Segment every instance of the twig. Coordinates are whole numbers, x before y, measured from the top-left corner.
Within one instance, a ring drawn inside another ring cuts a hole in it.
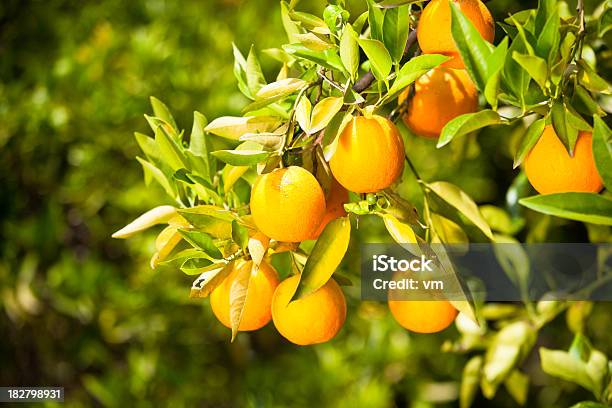
[[[343,95],[346,91],[342,86],[331,80],[326,76],[324,72],[318,71],[318,75],[320,76],[322,80],[326,82],[336,89],[339,90]]]
[[[359,93],[367,89],[372,84],[375,79],[373,73],[370,71],[360,78],[358,80],[353,87],[353,90]],[[406,44],[404,50],[403,56],[407,55],[410,48],[415,44],[417,39],[416,30],[411,30],[408,36]]]

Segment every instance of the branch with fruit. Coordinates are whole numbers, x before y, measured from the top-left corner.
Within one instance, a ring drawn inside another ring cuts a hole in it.
[[[306,345],[330,341],[340,330],[346,318],[346,303],[341,286],[352,282],[339,268],[350,245],[351,230],[363,216],[380,217],[392,239],[403,244],[509,242],[525,223],[499,207],[480,206],[458,186],[444,181],[422,179],[405,144],[406,138],[423,137],[434,141],[442,150],[482,129],[495,126],[514,126],[520,134],[514,153],[514,168],[523,167],[511,189],[526,178],[539,194],[529,197],[514,190],[511,204],[556,217],[602,226],[612,226],[612,146],[610,130],[603,119],[611,86],[597,73],[595,57],[603,35],[610,29],[610,7],[607,1],[591,16],[586,16],[581,1],[575,16],[553,0],[541,0],[537,10],[523,10],[498,23],[506,35],[494,46],[495,24],[486,6],[479,0],[448,1],[368,0],[368,10],[352,19],[341,1],[330,2],[321,17],[295,10],[295,2],[281,2],[282,21],[289,40],[283,47],[263,50],[281,66],[273,82],[265,78],[254,48],[245,56],[234,46],[234,72],[240,91],[250,101],[239,117],[224,116],[210,121],[196,111],[191,133],[186,136],[164,104],[152,97],[154,116],[145,116],[155,136],[135,134],[144,155],[139,158],[147,184],[158,183],[177,204],[154,208],[112,235],[123,239],[158,224],[166,225],[158,237],[151,267],[168,266],[197,277],[191,288],[191,297],[209,297],[215,316],[236,335],[239,331],[257,330],[272,320],[279,333],[295,344]],[[479,383],[484,395],[491,398],[502,383],[519,402],[523,401],[529,383],[518,368],[533,346],[539,329],[559,313],[579,307],[567,302],[529,303],[500,314],[495,304],[478,304],[467,289],[463,300],[422,302],[388,301],[391,312],[400,325],[412,331],[430,333],[445,329],[457,318],[462,338],[447,346],[448,351],[472,352],[485,349],[485,354],[476,354],[465,368],[460,404],[470,406]],[[608,382],[612,372],[607,366],[594,377],[586,368],[589,387],[603,403],[611,402]],[[408,201],[397,188],[403,179],[412,178],[421,192],[421,202]],[[540,349],[545,371],[584,385],[585,379],[576,380],[562,368],[551,368],[548,350]],[[590,348],[571,364],[600,364],[605,356]],[[281,281],[272,263],[276,257],[284,259],[292,275]],[[513,353],[500,364],[500,353],[510,347]],[[442,268],[453,273],[453,264],[447,261]],[[576,336],[587,344],[583,332],[577,329]]]

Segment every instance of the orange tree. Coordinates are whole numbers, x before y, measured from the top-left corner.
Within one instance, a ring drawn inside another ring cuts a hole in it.
[[[609,128],[604,121],[610,86],[596,68],[606,48],[602,41],[611,26],[610,2],[604,2],[588,17],[580,0],[574,13],[562,2],[541,0],[537,9],[522,10],[497,23],[503,33],[493,44],[495,24],[484,3],[478,0],[384,0],[378,3],[368,0],[366,13],[351,17],[341,1],[330,1],[321,17],[296,10],[296,0],[280,6],[288,43],[264,52],[281,66],[273,82],[264,77],[254,47],[245,55],[234,46],[234,73],[240,90],[250,101],[240,117],[220,117],[210,121],[196,111],[190,134],[183,132],[163,102],[151,97],[154,116],[145,115],[154,137],[136,133],[146,184],[158,183],[177,204],[157,206],[112,235],[123,239],[157,224],[166,225],[158,236],[150,267],[168,266],[196,276],[190,292],[193,298],[211,297],[212,309],[221,323],[231,328],[232,341],[239,331],[256,330],[272,320],[280,334],[295,344],[306,345],[332,340],[347,318],[342,285],[350,285],[356,277],[338,272],[350,244],[351,231],[364,216],[379,217],[395,242],[412,244],[534,241],[546,239],[539,214],[585,223],[591,241],[609,241],[612,222],[612,151]],[[462,300],[418,302],[388,301],[397,323],[412,331],[427,333],[442,331],[455,320],[461,337],[444,345],[444,351],[471,354],[463,373],[459,399],[461,406],[470,406],[478,390],[491,399],[502,385],[518,403],[525,403],[530,381],[520,366],[534,348],[540,329],[564,312],[574,339],[568,351],[539,348],[541,367],[546,373],[575,383],[591,391],[598,402],[585,402],[583,406],[604,406],[612,402],[612,366],[605,354],[592,347],[583,328],[592,303],[525,299],[523,305],[486,303],[473,298],[467,288]],[[482,129],[498,126],[512,127],[515,176],[507,185],[506,208],[477,204],[466,192],[450,182],[423,179],[412,161],[420,152],[411,150],[415,136],[432,139],[438,149],[448,149]],[[531,271],[514,258],[510,278],[523,283]],[[407,195],[401,187],[410,181],[418,191]],[[453,273],[453,264],[447,261],[444,268]],[[443,249],[435,254],[444,259]]]

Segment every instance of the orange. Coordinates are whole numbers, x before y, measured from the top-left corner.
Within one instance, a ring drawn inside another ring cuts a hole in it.
[[[442,67],[437,67],[419,78],[415,84],[415,92],[409,103],[407,112],[403,117],[403,121],[415,134],[430,138],[437,138],[446,124],[451,120],[463,114],[475,112],[478,108],[478,91],[465,70],[460,70]],[[408,94],[408,89],[400,95],[398,102],[401,104]]]
[[[573,157],[569,155],[566,149],[557,136],[552,125],[547,125],[541,137],[525,159],[525,172],[532,186],[541,194],[546,194],[568,192],[599,192],[603,187],[603,183],[595,165],[592,150],[592,134],[588,132],[580,132],[575,147]]]
[[[348,192],[334,179],[332,182],[330,190],[326,202],[326,211],[322,221],[317,229],[310,239],[317,239],[320,235],[328,223],[335,219],[345,216],[346,212],[343,205],[349,201]]]
[[[339,331],[344,323],[346,316],[346,302],[340,287],[332,278],[324,285],[314,292],[301,299],[290,301],[296,290],[300,280],[299,274],[288,278],[279,284],[272,300],[272,313],[274,325],[282,336],[297,345],[308,345],[321,343],[331,340]]]
[[[443,65],[453,68],[465,68],[451,33],[451,12],[449,0],[431,0],[423,11],[420,17],[417,29],[417,37],[420,48],[426,54],[443,54],[454,58],[448,61]],[[470,21],[485,40],[492,43],[494,38],[495,28],[493,19],[487,7],[479,0],[453,0],[454,3],[458,5],[463,13]]]
[[[354,118],[348,123],[339,136],[337,147],[330,161],[330,167],[333,175],[338,182],[349,191],[360,193],[376,192],[390,186],[402,173],[404,162],[404,146],[397,127],[389,120],[381,116],[375,115],[369,117],[359,116]]]
[[[450,302],[444,300],[434,301],[430,301],[416,300],[412,301],[404,300],[389,300],[388,303],[390,311],[397,322],[403,327],[411,331],[418,333],[433,333],[441,331],[447,328],[454,320],[457,314],[457,310],[452,306]]]
[[[314,176],[302,167],[292,166],[287,168],[277,169],[258,178],[252,187],[250,206],[253,219],[258,229],[269,237],[278,241],[289,242],[299,242],[309,239],[318,228],[326,211],[325,198],[322,188]]]
[[[237,261],[240,262],[219,286],[214,289],[210,296],[210,303],[214,314],[221,323],[231,329],[230,310],[230,296],[232,285],[235,281],[238,274],[246,268],[251,269],[251,274],[242,316],[238,331],[251,331],[256,330],[266,325],[271,319],[271,305],[274,292],[279,283],[278,275],[275,269],[265,262],[261,263],[257,271],[252,271],[253,261]]]

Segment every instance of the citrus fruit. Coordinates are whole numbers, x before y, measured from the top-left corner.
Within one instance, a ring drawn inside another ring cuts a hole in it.
[[[340,287],[332,278],[324,285],[314,292],[301,299],[290,301],[296,290],[300,280],[299,274],[288,278],[279,284],[272,300],[272,313],[274,325],[281,335],[293,343],[300,345],[308,345],[326,342],[333,338],[339,332],[346,318],[346,304],[344,296]]]
[[[364,193],[379,191],[391,185],[402,173],[404,161],[404,146],[397,127],[390,121],[382,116],[372,115],[372,117],[356,116],[348,123],[339,136],[337,147],[330,161],[330,167],[333,175],[338,182],[349,191]]]
[[[454,40],[451,33],[451,12],[450,5],[448,0],[431,0],[421,14],[417,28],[417,37],[420,48],[426,54],[443,54],[454,58],[448,61],[443,65],[453,68],[464,68],[465,66],[460,56]],[[493,42],[495,30],[494,21],[487,7],[479,0],[453,0],[454,3],[458,5],[462,12],[486,41]]]
[[[250,206],[253,219],[258,229],[269,237],[278,241],[289,242],[300,242],[309,238],[318,228],[325,213],[325,197],[322,189],[315,177],[310,172],[300,167],[292,166],[287,168],[277,169],[258,178],[252,187]]]
[[[592,134],[588,132],[580,132],[574,149],[574,153],[571,157],[557,135],[552,125],[547,125],[538,141],[525,159],[525,171],[530,184],[541,194],[546,194],[568,192],[599,192],[603,187],[603,182],[596,168],[592,151]]]
[[[221,284],[214,289],[210,296],[210,302],[213,313],[222,324],[231,329],[230,310],[230,295],[232,286],[240,272],[244,272],[244,268],[248,268],[251,274],[248,289],[241,320],[238,331],[249,331],[256,330],[266,325],[271,319],[271,306],[273,294],[279,282],[276,270],[271,266],[265,262],[261,263],[259,268],[254,272],[252,271],[253,261],[239,261],[230,274],[225,278]]]
[[[349,201],[348,193],[334,178],[331,185],[330,191],[326,200],[326,211],[322,220],[319,226],[310,239],[317,239],[320,235],[328,223],[335,219],[345,216],[346,212],[343,205]]]
[[[446,124],[451,120],[463,114],[475,112],[478,108],[478,91],[465,70],[461,70],[442,67],[437,67],[419,78],[415,84],[415,91],[409,103],[407,112],[403,116],[403,121],[415,134],[430,138],[437,138]],[[409,88],[400,95],[398,102],[401,104],[407,96]]]
[[[454,320],[457,314],[457,310],[452,306],[450,302],[443,300],[428,301],[420,300],[408,301],[410,300],[389,300],[388,305],[391,312],[396,321],[403,327],[413,332],[420,333],[433,333],[441,331],[447,328]]]

